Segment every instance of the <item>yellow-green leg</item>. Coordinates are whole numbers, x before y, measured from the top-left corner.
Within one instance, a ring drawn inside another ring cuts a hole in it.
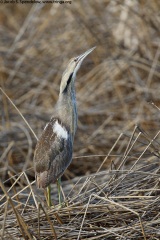
[[[52,204],[51,199],[51,188],[50,184],[47,188],[47,203],[50,208]]]
[[[62,206],[62,200],[61,187],[61,177],[57,179],[57,183],[58,193],[59,205]]]
[[[61,186],[61,178],[59,178],[57,179],[57,183],[58,193],[59,205],[62,206],[62,201]],[[47,204],[50,208],[52,206],[51,197],[51,188],[50,184],[47,188],[47,197],[46,195],[47,200]]]

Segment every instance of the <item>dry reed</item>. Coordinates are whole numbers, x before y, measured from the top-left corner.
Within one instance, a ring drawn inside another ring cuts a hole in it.
[[[160,186],[159,182],[160,134],[160,98],[159,89],[160,67],[159,57],[160,53],[159,31],[160,19],[159,13],[160,5],[159,0],[149,1],[120,1],[102,0],[100,4],[98,0],[78,0],[68,4],[33,4],[1,4],[0,15],[1,33],[0,46],[0,86],[7,96],[1,90],[0,97],[1,111],[0,134],[0,235],[2,239],[101,239],[156,240],[160,239]],[[47,208],[43,192],[36,189],[34,178],[33,163],[33,155],[36,139],[20,114],[25,118],[38,137],[45,124],[51,117],[54,105],[58,97],[59,85],[62,73],[69,58],[76,56],[92,46],[97,46],[96,50],[86,59],[78,74],[76,85],[79,117],[78,129],[75,141],[73,162],[65,172],[62,183],[64,198],[63,208],[59,208],[58,203],[57,189],[53,184],[52,201],[55,207]],[[20,112],[18,113],[7,97],[13,102]]]

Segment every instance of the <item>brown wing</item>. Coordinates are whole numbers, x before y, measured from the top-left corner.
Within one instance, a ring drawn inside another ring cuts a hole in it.
[[[53,128],[55,121],[51,120],[48,124],[42,133],[42,134],[36,146],[34,157],[34,165],[38,187],[42,187],[43,188],[47,186],[52,182],[55,182],[63,173],[70,163],[72,158],[72,148],[71,137],[69,133],[68,132],[68,136],[67,140],[63,138],[58,137],[57,134],[54,133]]]

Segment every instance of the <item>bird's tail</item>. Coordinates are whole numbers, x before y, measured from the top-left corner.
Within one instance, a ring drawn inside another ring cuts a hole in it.
[[[48,179],[47,181],[48,177],[47,178],[48,174],[47,171],[45,171],[43,172],[37,173],[36,175],[36,179],[37,187],[40,188],[46,188],[48,185]]]

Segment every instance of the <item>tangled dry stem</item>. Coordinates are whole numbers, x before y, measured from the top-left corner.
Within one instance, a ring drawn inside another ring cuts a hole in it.
[[[160,155],[159,146],[160,132],[159,117],[160,96],[159,91],[160,65],[159,61],[160,49],[159,39],[160,33],[159,1],[110,1],[103,0],[100,5],[98,0],[81,1],[77,0],[70,5],[23,5],[23,9],[18,5],[1,5],[1,40],[0,75],[1,91],[0,98],[1,104],[0,143],[0,230],[1,239],[98,239],[156,240],[160,239],[160,218],[159,214],[160,206],[159,161]],[[75,141],[73,164],[66,170],[62,185],[64,200],[62,208],[59,207],[56,187],[52,185],[52,197],[53,207],[48,208],[42,191],[36,189],[34,178],[33,164],[32,160],[36,139],[21,116],[25,118],[37,136],[41,133],[43,127],[52,115],[53,107],[58,97],[60,79],[67,62],[70,57],[76,56],[93,46],[97,46],[96,50],[86,60],[78,74],[76,85],[79,117],[79,126]],[[11,100],[19,110],[19,114],[10,101]]]

